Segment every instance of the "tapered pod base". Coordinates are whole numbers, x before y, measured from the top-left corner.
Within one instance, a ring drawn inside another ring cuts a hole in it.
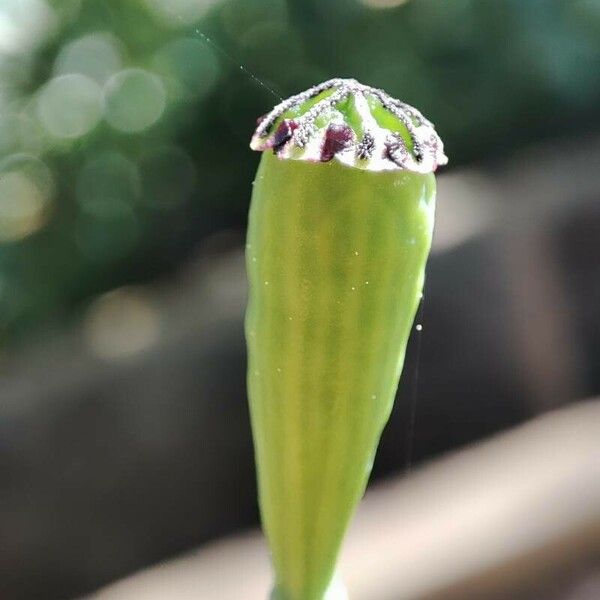
[[[381,432],[389,416],[404,359],[406,345],[421,294],[426,260],[430,248],[434,216],[435,176],[404,171],[374,172],[346,167],[335,161],[323,163],[279,159],[270,152],[263,153],[253,192],[247,243],[247,266],[250,284],[250,298],[245,321],[249,356],[248,384],[263,526],[271,549],[276,582],[275,600],[324,600],[327,588],[331,586],[341,542],[349,521],[365,488]]]
[[[325,600],[349,600],[347,591],[339,577],[335,577],[330,583],[324,594],[318,598]],[[271,593],[269,600],[288,600],[295,597],[286,592],[283,588],[275,587]]]

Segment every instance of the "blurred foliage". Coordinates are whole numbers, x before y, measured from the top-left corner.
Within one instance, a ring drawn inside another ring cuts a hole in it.
[[[600,122],[600,0],[449,0],[360,0],[0,0],[0,335],[5,345],[51,319],[62,321],[97,292],[166,273],[187,257],[204,237],[221,228],[244,227],[251,180],[258,158],[247,148],[256,117],[284,97],[332,76],[350,76],[379,87],[421,108],[437,125],[453,165],[506,154],[533,140],[564,135],[585,135]]]

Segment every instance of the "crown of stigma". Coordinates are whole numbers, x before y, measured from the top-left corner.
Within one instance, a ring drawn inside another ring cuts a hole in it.
[[[336,78],[317,85],[282,102],[260,120],[251,142],[251,148],[260,151],[271,149],[281,158],[325,162],[335,159],[348,166],[375,171],[403,169],[421,173],[434,172],[439,165],[447,164],[442,142],[431,123],[415,108],[391,97],[382,90],[361,84],[357,80]]]

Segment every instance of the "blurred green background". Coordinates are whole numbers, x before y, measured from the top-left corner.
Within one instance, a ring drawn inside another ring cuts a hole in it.
[[[5,600],[60,600],[86,593],[129,573],[258,523],[251,442],[245,394],[245,352],[242,321],[246,297],[243,245],[252,181],[260,157],[247,147],[257,119],[283,98],[334,76],[353,77],[414,105],[435,123],[451,163],[440,172],[436,230],[418,335],[413,335],[397,400],[374,466],[374,478],[395,474],[558,407],[600,393],[600,0],[0,0],[0,599]],[[579,557],[568,573],[552,568],[531,588],[488,597],[516,600],[572,600],[569,585],[590,570]],[[421,545],[424,553],[437,546],[434,534]]]
[[[352,76],[417,106],[437,124],[453,166],[502,156],[531,141],[563,135],[586,135],[600,124],[600,3],[596,0],[417,1],[404,3],[391,0],[137,0],[1,0],[0,7],[0,334],[4,349],[49,322],[69,319],[91,296],[122,284],[143,281],[175,268],[205,236],[225,227],[244,229],[251,178],[258,159],[247,146],[256,119],[279,99],[333,76]]]

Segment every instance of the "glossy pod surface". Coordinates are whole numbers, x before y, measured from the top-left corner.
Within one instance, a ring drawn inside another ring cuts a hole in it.
[[[368,479],[381,432],[389,416],[401,372],[406,346],[423,287],[425,265],[431,242],[434,219],[435,185],[434,174],[395,170],[374,172],[346,166],[334,160],[327,162],[282,160],[272,153],[264,151],[254,185],[246,249],[250,296],[246,319],[246,334],[249,354],[248,385],[263,525],[271,550],[276,579],[274,597],[278,600],[323,600],[332,579],[343,536]]]

